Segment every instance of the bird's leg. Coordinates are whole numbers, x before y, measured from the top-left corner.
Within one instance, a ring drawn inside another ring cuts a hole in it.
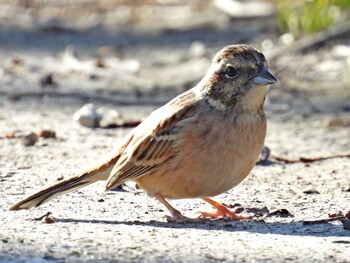
[[[247,219],[251,219],[251,217],[247,216],[238,215],[221,204],[207,197],[201,199],[210,204],[218,210],[214,212],[197,212],[204,218],[215,218],[228,217],[236,220]]]
[[[184,216],[184,215],[181,214],[181,212],[174,208],[170,203],[166,201],[164,197],[163,197],[159,194],[155,194],[154,196],[169,210],[172,216],[173,217],[167,216],[167,221],[170,222],[180,222],[182,223],[193,222],[191,223],[196,222],[196,219],[192,219]]]

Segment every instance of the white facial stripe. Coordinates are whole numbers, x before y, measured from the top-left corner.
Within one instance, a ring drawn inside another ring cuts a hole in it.
[[[225,67],[226,69],[227,65],[220,63],[219,64],[215,64],[213,67],[213,72],[218,73],[222,72]]]
[[[208,97],[206,100],[210,106],[216,109],[217,110],[223,111],[226,110],[227,107],[219,100],[211,99],[213,98]]]

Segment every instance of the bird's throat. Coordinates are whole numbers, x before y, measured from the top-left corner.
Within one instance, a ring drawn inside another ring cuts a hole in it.
[[[265,86],[255,86],[250,89],[247,93],[242,96],[239,105],[243,111],[247,112],[251,112],[253,113],[261,111],[264,103],[267,91],[267,87]]]

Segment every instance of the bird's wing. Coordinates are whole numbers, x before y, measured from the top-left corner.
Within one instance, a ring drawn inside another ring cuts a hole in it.
[[[193,117],[198,101],[197,97],[193,90],[189,90],[174,99],[162,107],[155,111],[138,126],[132,132],[132,137],[129,143],[122,153],[119,159],[113,168],[108,179],[106,186],[106,190],[112,189],[126,181],[132,180],[145,175],[157,169],[176,155],[176,151],[174,144],[179,137],[178,135],[183,125],[189,118]]]

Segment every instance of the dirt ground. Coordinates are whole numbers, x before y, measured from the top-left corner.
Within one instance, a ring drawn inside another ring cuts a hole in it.
[[[97,183],[56,199],[34,210],[13,212],[7,211],[11,204],[38,190],[82,170],[117,145],[131,128],[85,128],[73,120],[74,113],[87,103],[93,103],[98,108],[118,111],[125,120],[139,120],[176,95],[193,86],[204,74],[214,53],[227,43],[248,42],[264,50],[264,39],[277,44],[279,33],[270,16],[263,19],[231,20],[222,28],[203,27],[177,30],[152,29],[148,31],[102,30],[98,27],[89,28],[82,33],[59,27],[47,29],[33,25],[26,28],[6,24],[0,30],[1,77],[0,82],[0,209],[1,213],[0,236],[0,262],[286,262],[350,262],[350,230],[345,229],[340,221],[318,224],[303,224],[307,220],[322,219],[340,211],[346,214],[350,209],[350,159],[345,157],[332,158],[313,162],[286,163],[278,160],[278,156],[287,159],[333,157],[350,154],[350,90],[347,75],[350,67],[340,67],[349,57],[332,56],[336,45],[349,45],[348,40],[340,39],[312,52],[291,54],[270,61],[272,72],[281,80],[270,89],[266,107],[268,126],[266,145],[271,151],[269,160],[258,163],[248,178],[229,192],[217,196],[216,200],[232,207],[240,204],[248,212],[263,214],[253,220],[239,221],[220,220],[194,224],[167,223],[164,216],[168,213],[159,202],[134,189],[132,183],[119,190],[103,194],[104,183]],[[6,135],[17,131],[19,135],[29,132],[36,132],[41,129],[50,129],[56,132],[57,138],[41,138],[32,146],[24,146],[19,138],[7,139]],[[196,217],[196,211],[212,209],[197,199],[170,201],[187,216]],[[105,58],[103,67],[96,67],[96,52],[102,46],[116,58],[110,63]],[[54,224],[46,224],[36,219],[50,211],[55,219]],[[281,209],[289,211],[280,216],[268,213]],[[77,55],[72,55],[65,47],[70,43]],[[115,54],[111,51],[110,47],[117,49]],[[246,26],[238,29],[237,24]],[[50,74],[54,80],[47,79]]]

